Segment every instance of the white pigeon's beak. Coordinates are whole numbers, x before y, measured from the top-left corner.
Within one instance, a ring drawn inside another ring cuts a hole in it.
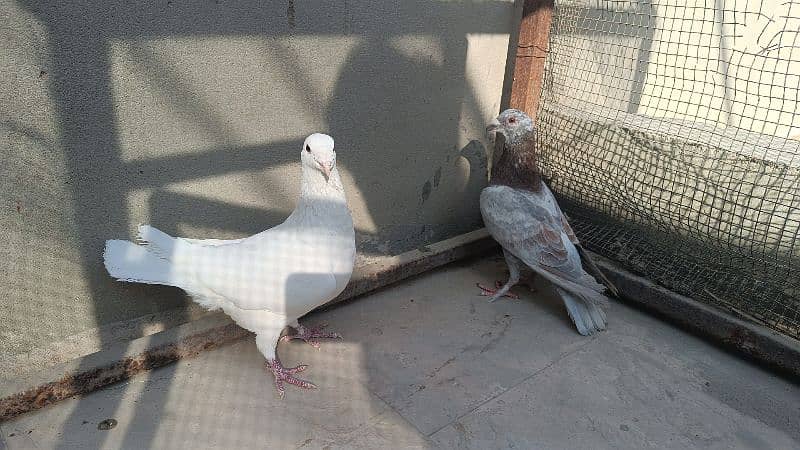
[[[499,129],[500,129],[501,125],[497,118],[494,118],[489,124],[486,128],[486,135],[489,139],[494,140]]]
[[[327,161],[329,162],[322,161],[324,162],[318,162],[319,165],[325,177],[326,181],[329,181],[330,177],[330,175],[334,167],[335,163],[334,161]]]

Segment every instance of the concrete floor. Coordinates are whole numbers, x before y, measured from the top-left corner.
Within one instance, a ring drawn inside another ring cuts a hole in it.
[[[587,339],[576,334],[563,309],[544,285],[535,294],[520,286],[521,301],[505,299],[490,305],[476,293],[475,282],[490,283],[504,273],[498,257],[485,260],[459,263],[306,318],[305,323],[327,322],[346,338],[324,343],[320,352],[299,341],[281,345],[280,353],[285,364],[309,363],[305,376],[321,388],[303,392],[289,385],[285,400],[280,400],[251,339],[159,369],[79,399],[73,399],[0,425],[0,446],[10,449],[175,448],[594,448],[800,448],[800,387],[627,306],[611,303],[609,331]],[[112,430],[98,430],[98,423],[111,417],[119,423]]]

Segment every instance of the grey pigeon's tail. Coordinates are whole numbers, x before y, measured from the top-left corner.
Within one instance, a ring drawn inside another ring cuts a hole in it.
[[[147,247],[138,245],[128,241],[120,240],[108,240],[103,255],[105,267],[111,276],[121,281],[179,286],[173,278],[170,262],[151,251]]]
[[[606,315],[599,303],[582,295],[572,293],[557,287],[556,289],[563,300],[569,315],[580,334],[586,336],[605,329],[607,324]]]

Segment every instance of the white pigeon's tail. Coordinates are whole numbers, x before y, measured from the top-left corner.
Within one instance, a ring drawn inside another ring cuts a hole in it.
[[[583,295],[572,293],[557,287],[556,289],[563,300],[569,315],[580,334],[586,336],[605,329],[607,324],[606,314],[597,301]]]
[[[141,245],[146,246],[154,253],[163,258],[169,259],[175,250],[176,238],[173,237],[161,231],[154,227],[147,225],[138,225],[138,231],[137,242]]]
[[[138,245],[128,241],[120,240],[107,240],[103,255],[105,267],[110,275],[120,281],[178,286],[177,280],[173,279],[170,261],[161,257],[144,246]]]

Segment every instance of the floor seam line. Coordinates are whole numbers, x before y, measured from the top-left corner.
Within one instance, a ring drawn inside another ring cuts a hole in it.
[[[557,358],[540,369],[524,377],[519,381],[511,386],[477,405],[473,408],[457,417],[451,421],[435,430],[426,436],[430,437],[465,417],[471,414],[478,409],[489,402],[496,399],[511,390],[517,387],[540,374],[559,362],[586,347],[598,339],[594,338],[570,351],[563,353]]]
[[[420,434],[425,440],[429,440],[429,436],[417,427],[417,425],[415,424],[404,415],[401,410],[398,409],[393,406],[379,394],[372,391],[368,386],[367,390],[376,397],[388,407],[388,409],[395,413],[404,420]],[[381,414],[379,414],[374,417],[377,417]]]

